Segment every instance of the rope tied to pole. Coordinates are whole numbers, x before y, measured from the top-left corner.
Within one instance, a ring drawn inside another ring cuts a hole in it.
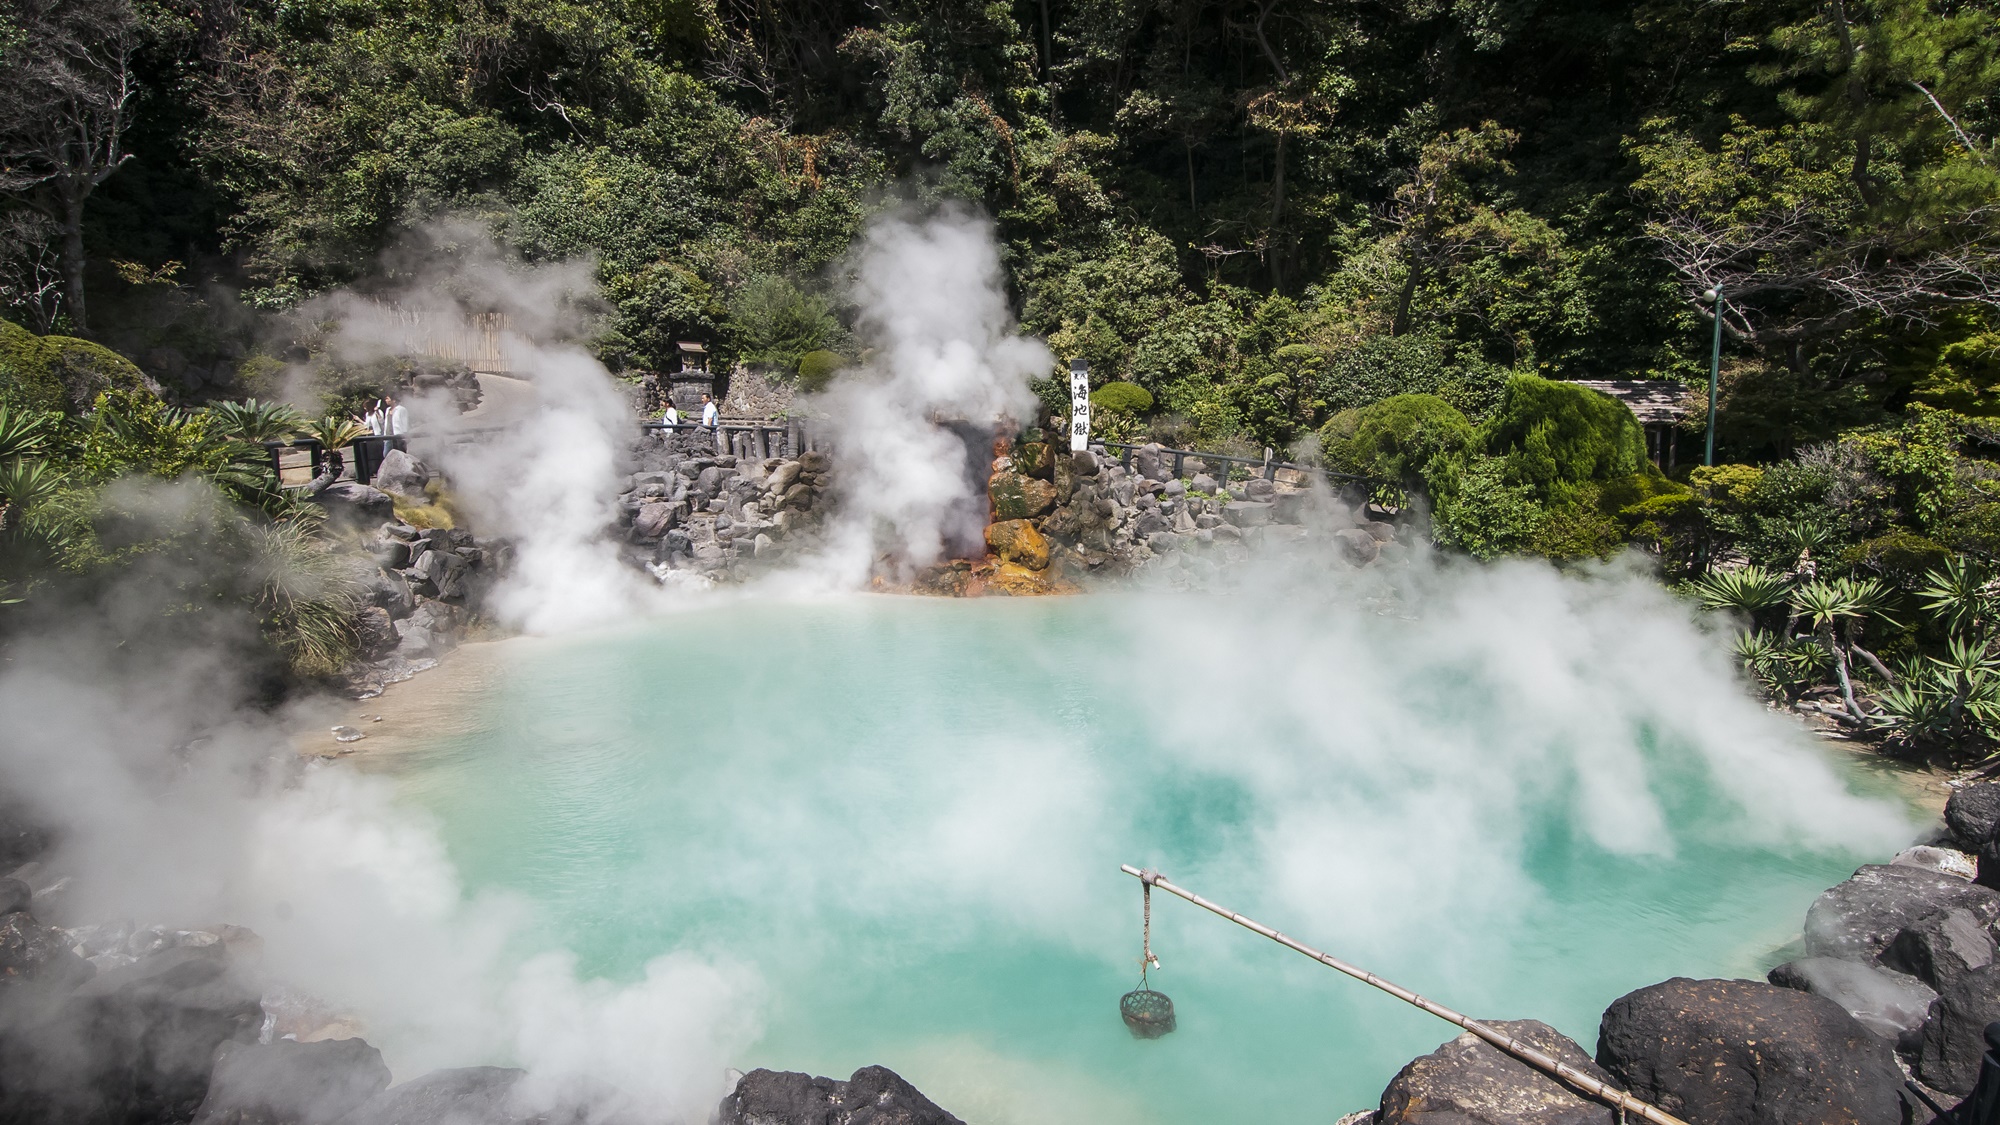
[[[1529,1044],[1516,1039],[1501,1030],[1474,1019],[1294,939],[1165,880],[1158,873],[1121,865],[1121,871],[1140,878],[1149,891],[1153,885],[1389,994],[1461,1028],[1493,1046],[1551,1076],[1572,1089],[1607,1103],[1622,1116],[1628,1113],[1654,1125],[1688,1125],[1682,1119],[1571,1066]]]
[[[1122,997],[1120,1003],[1121,1017],[1135,1038],[1153,1039],[1172,1032],[1177,1026],[1172,1003],[1165,994],[1149,989],[1148,972],[1159,964],[1150,946],[1151,889],[1159,877],[1156,872],[1142,872],[1142,944],[1141,977],[1137,988]]]

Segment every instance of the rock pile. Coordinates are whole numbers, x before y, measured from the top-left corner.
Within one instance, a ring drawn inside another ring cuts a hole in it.
[[[750,560],[774,560],[815,544],[834,481],[832,460],[822,452],[808,451],[795,458],[774,458],[748,465],[731,456],[686,456],[672,452],[651,458],[658,466],[630,474],[618,499],[619,525],[639,560],[652,565],[656,571],[689,570],[718,580],[745,572]]]
[[[756,1070],[744,1075],[717,1108],[716,1125],[964,1125],[959,1119],[938,1107],[908,1082],[884,1066],[860,1068],[846,1082],[799,1073]]]

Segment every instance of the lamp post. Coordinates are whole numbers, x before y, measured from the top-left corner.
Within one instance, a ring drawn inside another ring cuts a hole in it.
[[[1714,321],[1708,406],[1706,445],[1704,465],[1714,466],[1717,391],[1719,376],[1719,361],[1722,332],[1721,310],[1722,306],[1722,290],[1719,285],[1706,291],[1702,296],[1713,302],[1713,317]]]

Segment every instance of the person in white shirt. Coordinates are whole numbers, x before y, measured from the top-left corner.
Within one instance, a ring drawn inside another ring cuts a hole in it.
[[[382,401],[378,398],[369,407],[363,416],[363,423],[370,436],[384,436],[386,432],[387,422],[386,410]]]
[[[704,394],[701,421],[702,426],[713,430],[719,426],[719,410],[709,394]]]
[[[410,421],[408,409],[401,404],[396,395],[385,396],[386,412],[386,433],[390,436],[401,436],[408,433]]]
[[[661,420],[668,427],[677,427],[681,421],[680,414],[675,406],[670,401],[664,410]]]

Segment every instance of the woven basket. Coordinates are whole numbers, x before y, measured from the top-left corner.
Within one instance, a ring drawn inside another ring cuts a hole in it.
[[[1175,1030],[1176,1022],[1172,1001],[1164,994],[1147,988],[1126,993],[1120,1000],[1120,1011],[1122,1019],[1135,1038],[1152,1039],[1163,1036]]]

